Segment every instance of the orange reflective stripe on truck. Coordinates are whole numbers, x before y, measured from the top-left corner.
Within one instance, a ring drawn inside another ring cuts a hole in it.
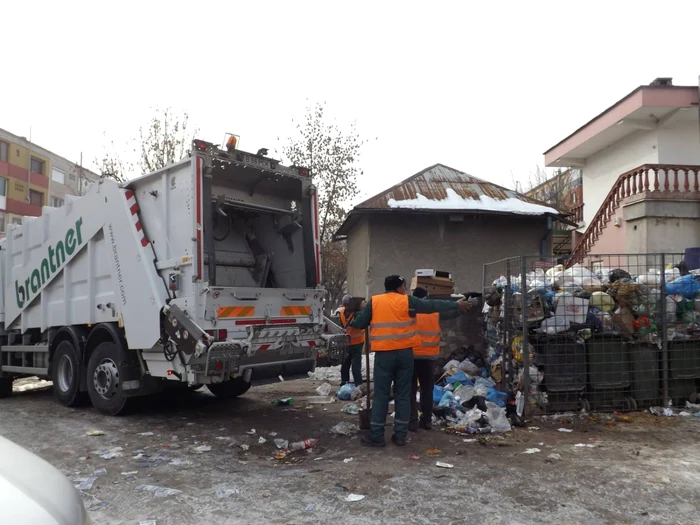
[[[291,316],[306,316],[310,315],[311,311],[311,307],[307,305],[308,306],[285,306],[281,307],[280,315]]]
[[[255,307],[249,306],[237,306],[233,307],[219,307],[217,311],[217,318],[231,318],[250,317],[254,316],[255,312]]]

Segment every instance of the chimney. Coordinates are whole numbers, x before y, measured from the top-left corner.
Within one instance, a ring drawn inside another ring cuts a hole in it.
[[[670,77],[658,77],[650,83],[650,86],[671,86],[673,85],[672,78]]]

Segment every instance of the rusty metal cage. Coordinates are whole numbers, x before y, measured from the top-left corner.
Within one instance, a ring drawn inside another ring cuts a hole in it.
[[[483,273],[484,291],[484,343],[490,354],[500,359],[504,371],[501,388],[524,398],[523,407],[526,415],[574,410],[623,411],[670,405],[681,407],[698,401],[700,382],[700,270],[688,267],[681,254],[644,254],[640,255],[590,255],[577,261],[536,257],[513,257],[485,265]]]

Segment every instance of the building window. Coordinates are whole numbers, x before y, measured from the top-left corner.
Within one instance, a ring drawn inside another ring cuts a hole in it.
[[[4,211],[0,211],[0,232],[5,232],[5,224],[6,216]]]
[[[7,179],[0,177],[0,196],[6,197],[7,195]]]
[[[43,200],[44,196],[42,192],[39,192],[34,190],[30,190],[29,193],[29,200],[30,204],[35,206],[42,207],[44,204]]]
[[[42,160],[32,156],[31,159],[30,167],[32,172],[40,174],[44,174],[44,170],[45,162]]]
[[[572,195],[571,199],[573,204],[577,204],[577,194],[574,192]]]
[[[8,142],[0,141],[0,161],[4,162],[8,162],[9,150],[9,146]]]
[[[12,218],[12,224],[22,225],[22,218],[20,217],[16,217]]]
[[[64,200],[60,198],[55,197],[51,197],[51,206],[54,207],[58,208],[63,206],[64,204]]]
[[[62,184],[65,184],[65,173],[62,171],[55,168],[53,168],[51,177],[52,181]]]

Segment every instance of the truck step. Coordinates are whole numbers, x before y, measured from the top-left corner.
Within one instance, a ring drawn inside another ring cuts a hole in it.
[[[48,353],[49,349],[48,345],[10,345],[0,347],[0,352],[13,352],[36,353]]]
[[[33,375],[44,376],[48,375],[48,368],[29,367],[15,366],[8,366],[2,366],[1,371],[5,373],[19,373],[29,375]]]

